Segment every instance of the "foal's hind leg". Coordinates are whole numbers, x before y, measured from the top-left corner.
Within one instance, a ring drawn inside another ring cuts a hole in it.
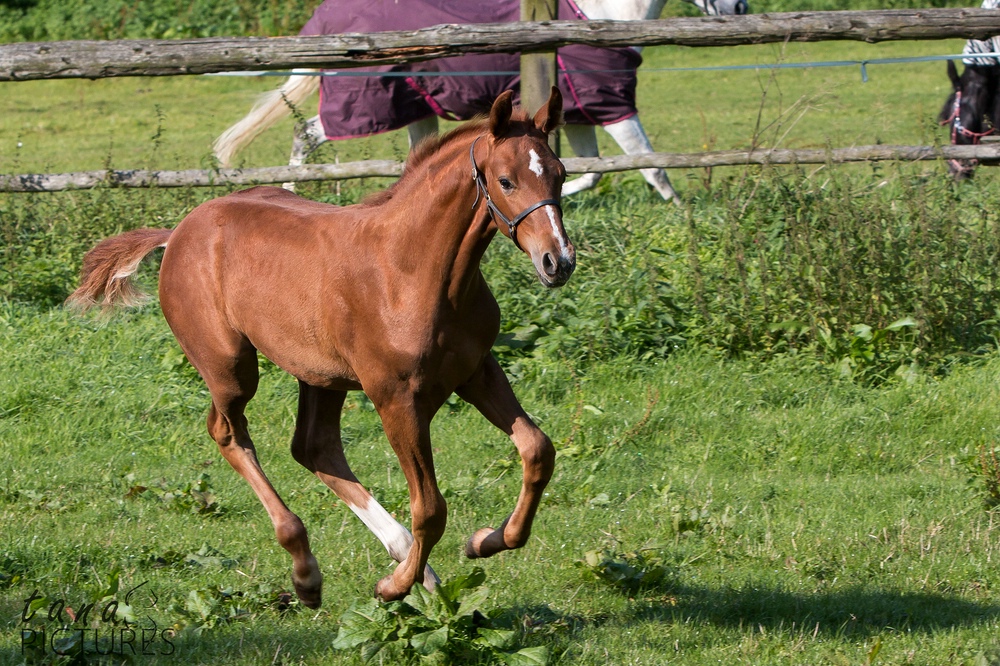
[[[322,574],[310,549],[306,530],[301,520],[288,509],[265,475],[257,459],[254,445],[249,436],[243,409],[256,392],[258,381],[256,350],[245,340],[214,340],[206,345],[204,338],[209,336],[202,330],[203,344],[194,347],[184,346],[186,354],[205,380],[212,397],[212,404],[207,422],[209,432],[218,445],[220,452],[235,470],[247,480],[269,515],[278,541],[290,554],[293,560],[293,584],[297,595],[303,604],[311,608],[319,608],[321,601]],[[177,338],[182,340],[183,332]]]
[[[496,360],[491,355],[469,382],[457,391],[460,397],[474,405],[488,420],[511,437],[522,459],[523,484],[515,509],[498,529],[484,528],[477,531],[466,544],[466,555],[471,558],[488,557],[498,552],[523,546],[529,537],[532,523],[544,490],[553,473],[555,457],[555,450],[550,440],[532,421],[517,400],[503,371]]]
[[[413,541],[411,533],[391,516],[358,480],[347,463],[340,434],[340,416],[346,393],[314,387],[300,381],[298,416],[292,444],[292,455],[298,462],[311,471],[337,494],[379,539],[396,562],[402,562],[407,556]],[[440,581],[428,564],[424,570],[423,584],[430,590]]]

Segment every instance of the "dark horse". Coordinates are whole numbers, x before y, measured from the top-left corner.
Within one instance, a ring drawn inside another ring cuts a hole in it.
[[[951,143],[955,145],[979,144],[983,137],[996,132],[996,123],[1000,121],[1000,97],[997,93],[1000,80],[1000,66],[965,65],[963,73],[959,76],[954,61],[948,61],[947,68],[953,89],[937,118],[940,124],[949,126]],[[973,174],[978,160],[966,160],[950,159],[948,163],[950,172],[958,179],[970,178]]]
[[[327,484],[379,538],[399,565],[376,585],[376,595],[387,600],[403,598],[417,581],[432,588],[437,579],[426,560],[446,527],[446,504],[436,482],[430,437],[430,420],[454,391],[512,439],[523,463],[523,486],[514,510],[497,529],[483,528],[471,536],[465,549],[469,557],[484,557],[524,545],[555,462],[554,446],[518,403],[503,371],[489,351],[499,331],[500,311],[479,269],[483,254],[498,230],[531,258],[540,281],[551,288],[565,284],[575,267],[575,249],[564,232],[559,197],[566,173],[546,140],[561,121],[562,98],[557,88],[533,119],[512,107],[510,91],[496,99],[489,116],[422,144],[409,158],[402,178],[391,188],[358,205],[341,207],[313,202],[279,188],[259,187],[212,200],[197,207],[174,229],[139,229],[103,241],[85,256],[81,284],[68,301],[80,305],[134,303],[139,295],[128,281],[145,255],[164,246],[158,289],[162,311],[183,351],[206,382],[212,399],[207,428],[228,463],[249,482],[271,519],[278,541],[293,557],[293,583],[299,599],[308,607],[320,606],[322,576],[301,520],[289,510],[261,470],[243,411],[258,387],[257,351],[299,379],[299,405],[291,449],[293,457]],[[345,459],[339,422],[347,390],[364,390],[374,404],[408,482],[413,535],[394,520],[358,481]]]

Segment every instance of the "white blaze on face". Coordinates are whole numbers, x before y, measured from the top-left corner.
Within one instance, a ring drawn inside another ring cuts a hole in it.
[[[568,257],[568,245],[566,237],[560,232],[553,206],[547,206],[545,207],[553,232],[553,236],[557,238],[559,242],[561,255],[565,258]]]
[[[540,178],[541,178],[544,172],[544,169],[538,154],[534,149],[530,149],[529,154],[530,158],[529,169]]]

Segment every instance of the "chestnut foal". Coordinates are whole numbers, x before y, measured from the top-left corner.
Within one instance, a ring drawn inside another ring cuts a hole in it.
[[[497,98],[487,119],[471,122],[447,135],[424,142],[412,155],[399,182],[359,205],[341,207],[313,202],[276,187],[259,187],[218,198],[199,206],[174,229],[139,229],[103,241],[85,256],[81,284],[68,301],[79,306],[134,304],[141,296],[129,282],[143,256],[164,246],[158,289],[162,311],[185,354],[207,383],[212,399],[207,428],[225,458],[249,483],[271,518],[278,541],[292,555],[294,588],[307,607],[320,606],[322,576],[301,520],[289,510],[260,469],[243,411],[258,387],[257,351],[299,380],[299,404],[291,455],[329,486],[380,539],[398,566],[376,585],[376,595],[387,601],[404,597],[415,582],[431,588],[438,580],[426,562],[446,525],[446,504],[436,482],[429,431],[431,419],[453,391],[476,407],[488,420],[511,437],[523,461],[523,486],[513,512],[499,527],[479,529],[466,544],[468,557],[484,557],[525,544],[543,491],[553,472],[555,447],[523,410],[490,350],[499,330],[500,310],[479,269],[484,252],[498,230],[529,256],[542,283],[552,288],[566,283],[575,267],[575,251],[564,230],[559,199],[566,172],[547,144],[547,135],[561,123],[562,100],[557,87],[533,119],[512,107],[510,91]],[[364,390],[374,404],[408,482],[413,535],[394,520],[360,483],[347,464],[338,425],[347,390]]]

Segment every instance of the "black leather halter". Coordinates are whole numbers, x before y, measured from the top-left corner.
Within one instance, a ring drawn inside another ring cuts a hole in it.
[[[475,209],[479,202],[481,197],[485,199],[488,210],[495,221],[499,219],[507,225],[510,238],[519,250],[524,251],[517,239],[517,226],[530,214],[539,208],[549,205],[555,206],[562,215],[561,203],[556,199],[546,199],[538,202],[528,207],[512,219],[507,218],[498,208],[491,199],[483,174],[478,168],[474,156],[474,150],[476,143],[481,137],[477,137],[470,148],[470,159],[472,166],[472,175],[477,187],[476,200],[471,208]]]

